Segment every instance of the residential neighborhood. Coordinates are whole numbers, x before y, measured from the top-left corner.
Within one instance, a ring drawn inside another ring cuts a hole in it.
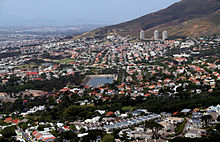
[[[0,78],[1,122],[0,126],[3,137],[12,137],[20,141],[88,141],[88,139],[95,141],[100,141],[106,136],[113,136],[114,141],[123,141],[125,140],[134,141],[138,140],[149,141],[153,139],[160,141],[169,141],[178,137],[193,138],[208,138],[214,133],[219,133],[220,111],[220,106],[218,101],[220,76],[219,46],[220,46],[219,38],[212,37],[206,38],[191,38],[175,40],[144,40],[140,41],[132,38],[108,35],[105,39],[95,39],[83,38],[76,40],[51,41],[35,45],[23,46],[22,44],[15,49],[10,48],[6,45],[2,46],[0,52]],[[3,54],[9,54],[6,58]],[[182,105],[178,105],[181,101]]]

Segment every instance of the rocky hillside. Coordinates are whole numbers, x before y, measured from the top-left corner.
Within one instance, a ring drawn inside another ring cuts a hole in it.
[[[100,28],[90,32],[83,35],[86,36],[105,36],[108,34],[117,34],[125,36],[129,35],[138,37],[139,32],[142,28],[145,31],[147,36],[149,37],[153,36],[153,31],[156,29],[163,30],[167,30],[170,36],[194,36],[207,35],[220,34],[220,0],[183,0],[173,4],[165,9],[152,13],[148,14],[136,19],[130,21],[115,25]]]

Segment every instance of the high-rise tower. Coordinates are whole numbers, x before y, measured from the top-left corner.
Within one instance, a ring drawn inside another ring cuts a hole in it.
[[[167,31],[163,31],[162,36],[163,41],[164,40],[168,39],[168,32]]]
[[[154,40],[159,40],[159,32],[160,31],[156,30],[154,32]]]
[[[144,30],[141,30],[140,33],[140,38],[142,41],[145,37],[145,35]]]

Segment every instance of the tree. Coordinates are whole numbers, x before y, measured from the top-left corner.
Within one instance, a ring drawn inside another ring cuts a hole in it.
[[[158,131],[162,129],[163,127],[163,126],[159,124],[154,121],[149,121],[145,122],[145,127],[151,129],[153,133],[153,137],[157,140],[159,137]]]
[[[26,130],[28,128],[28,124],[24,122],[19,123],[18,125],[22,130]]]
[[[215,128],[219,134],[220,132],[220,123],[218,123],[219,124],[216,124]]]
[[[220,114],[217,119],[218,122],[220,122]]]
[[[13,137],[9,138],[0,137],[0,142],[18,142],[15,140],[17,139]]]
[[[86,129],[85,128],[81,128],[79,131],[79,132],[84,133],[86,132]]]
[[[62,140],[66,139],[67,140],[71,140],[71,142],[78,142],[79,140],[76,134],[77,133],[75,133],[71,131],[66,131],[68,132],[62,132],[60,135],[60,136]]]
[[[70,130],[77,130],[75,125],[70,124],[72,125],[68,126],[72,129]]]
[[[63,111],[63,116],[61,117],[66,118],[68,118],[70,120],[75,120],[83,116],[86,119],[93,117],[91,116],[94,115],[94,109],[95,111],[94,107],[88,106],[78,106],[72,105],[70,106]]]
[[[37,129],[39,131],[43,131],[45,127],[46,126],[40,125],[39,125]]]
[[[43,73],[40,75],[42,79],[46,79],[47,76],[46,73]]]
[[[114,140],[114,136],[109,134],[108,134],[104,135],[104,137],[102,138],[102,142],[113,142]]]
[[[8,138],[9,138],[16,135],[15,130],[15,129],[12,125],[11,127],[7,127],[2,130],[2,133],[3,137]]]
[[[123,131],[122,138],[121,137],[122,141],[126,141],[127,139],[127,134],[128,133],[124,132]]]
[[[119,135],[118,135],[121,130],[119,129],[115,129],[112,134],[114,138],[117,138],[115,139],[119,138]]]
[[[184,88],[181,86],[180,86],[176,88],[176,90],[178,93],[183,92]]]
[[[98,137],[102,137],[104,134],[103,135],[104,132],[100,130],[90,130],[92,131],[88,131],[88,135],[83,137],[82,140],[82,142],[84,142],[95,141]]]

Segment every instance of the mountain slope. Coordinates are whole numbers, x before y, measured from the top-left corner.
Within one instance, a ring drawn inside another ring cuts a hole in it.
[[[197,18],[178,24],[170,26],[165,25],[167,24],[157,26],[149,29],[145,31],[145,34],[149,36],[151,36],[154,31],[154,30],[165,31],[163,30],[169,31],[169,36],[181,37],[186,36],[190,36],[194,37],[201,36],[211,36],[215,34],[220,34],[220,10],[217,10],[217,11],[208,15],[203,17]]]
[[[103,36],[110,33],[119,34],[124,36],[127,35],[138,36],[141,29],[146,31],[147,36],[152,36],[152,31],[157,28],[158,29],[165,29],[169,31],[169,35],[175,36],[186,35],[190,36],[195,33],[190,31],[198,30],[198,34],[196,36],[200,35],[199,33],[204,34],[203,30],[208,32],[210,27],[214,26],[214,30],[211,31],[211,33],[216,33],[216,32],[220,33],[218,28],[220,23],[219,17],[220,11],[219,13],[220,7],[220,0],[183,0],[173,4],[165,9],[152,13],[146,15],[136,19],[116,25],[104,27],[85,34],[86,35],[95,36],[93,35]]]

